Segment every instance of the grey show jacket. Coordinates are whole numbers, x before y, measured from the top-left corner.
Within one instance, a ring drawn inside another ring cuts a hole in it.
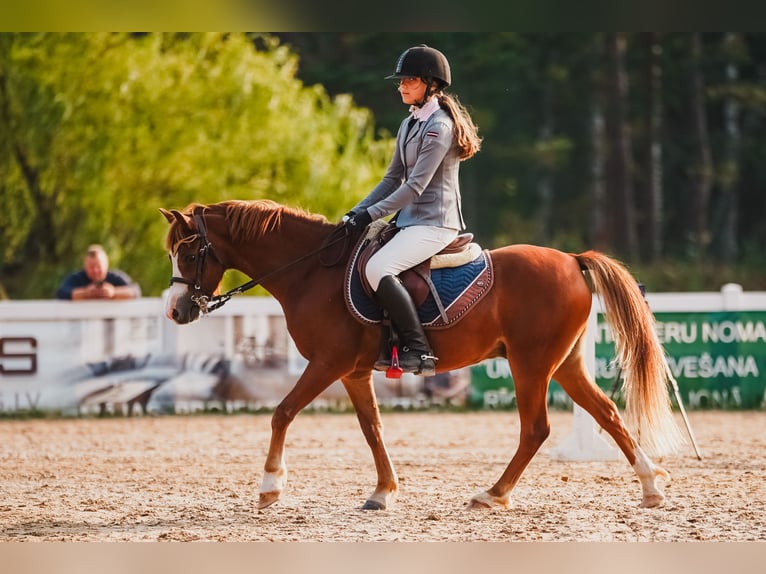
[[[406,117],[398,128],[396,148],[392,160],[383,178],[370,193],[353,208],[353,212],[357,213],[366,208],[374,221],[400,210],[396,221],[398,228],[414,225],[429,225],[464,230],[465,226],[461,211],[461,200],[458,177],[460,159],[453,135],[453,121],[443,109],[439,108],[424,122],[416,122],[408,132],[408,126],[411,116]]]

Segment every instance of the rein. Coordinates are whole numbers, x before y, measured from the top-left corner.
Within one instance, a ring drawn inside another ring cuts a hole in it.
[[[195,293],[190,297],[193,303],[197,305],[203,316],[221,307],[235,295],[240,294],[258,285],[264,281],[320,253],[331,246],[349,237],[348,231],[345,226],[337,228],[319,247],[284,265],[263,275],[258,279],[253,279],[225,293],[210,297],[202,291],[201,283],[204,265],[208,252],[220,262],[214,251],[212,243],[208,239],[203,216],[196,212],[193,217],[197,226],[196,236],[201,242],[197,263],[196,276],[194,281],[181,277],[171,276],[170,281],[171,286],[175,283],[181,283],[193,287]],[[333,266],[340,262],[343,257],[343,250],[337,260],[331,263],[321,263],[326,266]],[[343,234],[338,234],[339,230]]]

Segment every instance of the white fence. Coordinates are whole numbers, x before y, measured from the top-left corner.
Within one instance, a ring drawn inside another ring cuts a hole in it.
[[[272,407],[289,391],[306,363],[295,349],[285,327],[282,310],[274,299],[266,297],[239,297],[194,324],[179,326],[164,317],[164,299],[154,298],[116,302],[78,302],[51,300],[0,301],[0,412],[54,410],[71,413],[143,407],[147,411],[188,410],[218,404],[222,409]],[[670,363],[691,407],[763,407],[766,377],[766,292],[745,292],[737,285],[728,284],[718,293],[648,293],[647,298],[658,319],[658,332],[669,353]],[[468,388],[472,404],[490,409],[498,405],[498,396],[511,405],[514,397],[511,372],[492,359],[432,384],[410,375],[396,382],[375,374],[375,389],[382,404],[407,408],[433,401],[462,401]],[[594,320],[601,307],[596,296],[589,332],[594,348],[592,369],[598,378],[614,373],[609,358],[610,334],[602,320]],[[336,382],[314,404],[319,408],[345,399],[345,391]]]
[[[306,362],[297,352],[287,332],[282,311],[276,300],[266,297],[243,297],[233,299],[215,312],[192,324],[180,326],[164,317],[164,300],[159,297],[128,301],[94,301],[82,302],[42,300],[0,302],[0,412],[54,410],[69,414],[107,410],[180,411],[219,406],[223,409],[250,408],[272,408],[289,391],[302,371]],[[376,391],[382,402],[389,401],[391,405],[412,406],[424,388],[422,378],[407,374],[400,381],[389,381],[376,374]],[[345,390],[337,381],[314,402],[313,408],[325,408],[346,400]]]

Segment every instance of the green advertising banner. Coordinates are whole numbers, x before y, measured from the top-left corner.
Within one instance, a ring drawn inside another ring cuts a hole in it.
[[[766,311],[719,311],[715,312],[669,312],[655,313],[658,336],[668,356],[668,361],[686,407],[692,409],[718,408],[723,409],[757,409],[766,407]],[[503,359],[491,359],[471,367],[471,406],[483,408],[515,408],[515,393],[508,363]],[[619,365],[615,363],[613,338],[603,316],[599,313],[596,337],[596,381],[602,389],[621,403],[619,385],[614,382],[621,374]],[[549,406],[571,407],[571,400],[553,380],[549,389]]]

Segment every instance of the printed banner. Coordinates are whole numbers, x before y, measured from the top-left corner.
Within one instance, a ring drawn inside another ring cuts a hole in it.
[[[678,384],[682,399],[686,408],[756,409],[766,407],[766,311],[718,311],[714,312],[669,312],[655,313],[658,336],[667,354],[671,371]],[[503,359],[493,359],[471,367],[471,405],[488,408],[502,408],[515,406],[515,395],[512,377],[507,361]],[[621,375],[620,366],[615,362],[614,345],[611,333],[603,315],[599,314],[596,338],[596,382],[608,394],[621,403],[620,385],[614,382]],[[552,381],[549,390],[549,404],[553,406],[569,406],[572,402],[557,383]]]

